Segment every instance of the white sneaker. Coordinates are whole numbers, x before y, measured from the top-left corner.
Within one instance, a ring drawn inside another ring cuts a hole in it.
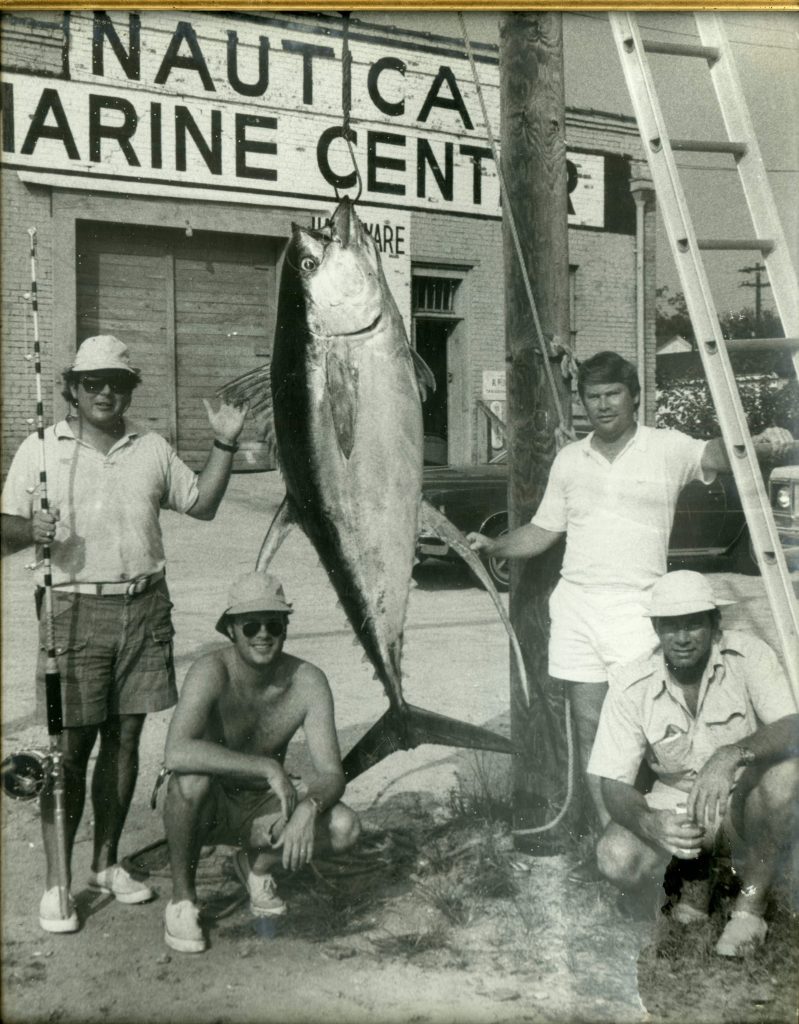
[[[189,900],[184,900],[176,903],[170,900],[165,909],[165,925],[164,936],[166,944],[171,948],[179,952],[188,953],[199,953],[205,951],[207,943],[199,922],[199,908]]]
[[[39,923],[42,929],[50,933],[66,933],[79,931],[79,920],[72,896],[68,893],[68,917],[62,916],[60,902],[59,887],[55,886],[45,891],[41,899],[39,909]]]
[[[768,926],[762,916],[743,911],[733,911],[715,947],[717,954],[728,957],[742,957],[752,952],[762,945],[767,935]]]
[[[136,904],[148,901],[154,897],[154,891],[142,881],[133,877],[121,864],[116,864],[97,872],[90,872],[88,887],[93,890],[113,895],[117,901],[126,904]]]
[[[247,890],[250,898],[250,912],[256,916],[279,916],[286,913],[286,904],[278,895],[275,881],[271,874],[267,873],[262,875],[255,874],[249,868],[249,862],[245,851],[239,850],[233,857],[233,866],[238,879]]]

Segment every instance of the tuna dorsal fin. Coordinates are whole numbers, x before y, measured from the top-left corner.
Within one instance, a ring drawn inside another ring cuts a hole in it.
[[[436,381],[433,373],[424,360],[414,348],[410,349],[416,377],[422,401],[426,401],[428,390],[434,392],[436,389]]]
[[[251,414],[255,417],[256,429],[255,439],[266,445],[268,455],[273,463],[277,461],[277,451],[273,416],[270,363],[266,363],[226,383],[216,390],[216,394],[222,401],[233,404],[249,403]]]
[[[342,359],[336,351],[330,350],[326,357],[326,374],[331,414],[339,448],[346,459],[350,457],[354,444],[358,404],[358,371],[357,364],[349,359]]]

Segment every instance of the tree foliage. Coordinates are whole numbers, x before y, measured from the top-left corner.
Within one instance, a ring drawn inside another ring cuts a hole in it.
[[[796,437],[799,432],[799,384],[796,379],[789,381],[773,375],[754,375],[737,379],[739,394],[747,419],[750,434],[756,434],[770,426],[786,427]],[[706,380],[694,380],[673,381],[657,389],[656,425],[680,430],[696,438],[711,438],[721,434]]]

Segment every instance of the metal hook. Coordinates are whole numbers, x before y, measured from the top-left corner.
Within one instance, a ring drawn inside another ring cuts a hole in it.
[[[349,25],[350,11],[341,12],[343,19],[342,48],[342,136],[346,142],[356,177],[357,187],[357,192],[353,202],[359,202],[363,189],[362,177],[356,160],[352,142],[352,133],[350,124],[351,104],[351,73],[352,57],[349,47]],[[334,182],[334,190],[337,201],[342,199],[338,186]]]

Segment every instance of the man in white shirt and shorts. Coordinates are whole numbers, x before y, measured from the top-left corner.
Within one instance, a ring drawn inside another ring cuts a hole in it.
[[[564,683],[571,700],[582,768],[585,774],[608,684],[608,668],[650,654],[657,640],[647,615],[649,590],[666,571],[669,535],[680,490],[694,479],[710,484],[718,472],[731,469],[722,439],[696,440],[678,431],[651,428],[636,422],[641,389],[635,366],[615,352],[603,351],[581,363],[577,386],[593,430],[587,437],[564,448],[555,457],[544,496],[531,522],[495,539],[474,533],[467,535],[474,550],[498,557],[526,558],[541,554],[566,534],[566,545],[560,579],[550,598],[549,676]],[[783,428],[769,428],[752,440],[765,456],[779,458],[787,452],[794,439]],[[585,777],[602,831],[610,821],[597,778]],[[601,880],[593,853],[568,876],[579,883]]]

